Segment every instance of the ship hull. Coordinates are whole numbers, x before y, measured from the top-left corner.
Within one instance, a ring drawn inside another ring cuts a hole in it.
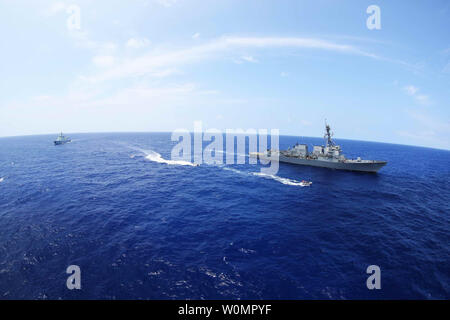
[[[278,160],[280,162],[293,164],[298,165],[302,165],[318,167],[333,169],[351,171],[370,172],[375,173],[377,172],[388,163],[385,161],[355,162],[339,162],[300,158],[298,157],[288,157],[280,155]],[[266,156],[262,154],[251,154],[252,157],[258,157],[265,160],[275,160],[275,158],[271,158]]]
[[[54,141],[54,144],[57,145],[61,145],[71,142],[71,140],[67,140],[69,141]]]

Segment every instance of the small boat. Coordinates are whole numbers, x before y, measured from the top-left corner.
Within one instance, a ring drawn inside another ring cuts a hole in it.
[[[309,186],[313,183],[312,182],[304,180],[303,179],[300,183],[301,186]]]
[[[62,132],[61,133],[56,139],[54,142],[55,145],[60,145],[71,142],[71,139],[69,137],[65,137]]]

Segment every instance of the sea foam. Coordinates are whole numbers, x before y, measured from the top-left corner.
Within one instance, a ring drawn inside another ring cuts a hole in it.
[[[193,166],[197,166],[199,165],[188,161],[176,160],[169,160],[165,159],[158,153],[150,150],[145,152],[146,154],[146,159],[147,159],[154,162],[163,163],[170,165],[178,165]]]
[[[280,177],[275,175],[271,175],[258,172],[252,172],[253,175],[263,177],[268,179],[272,179],[283,184],[288,185],[295,186],[299,186],[303,187],[305,186],[302,182],[292,179]]]
[[[172,160],[164,159],[161,154],[158,153],[152,150],[147,150],[137,147],[128,145],[129,148],[140,152],[144,153],[145,157],[147,160],[159,163],[164,163],[170,165],[175,165],[194,166],[198,166],[198,164],[187,161],[177,160]],[[130,155],[131,160],[132,159],[136,157],[136,156],[137,155],[134,154]]]
[[[304,185],[299,181],[292,179],[280,177],[275,175],[271,175],[259,172],[246,172],[242,171],[232,168],[227,167],[223,167],[224,170],[231,171],[239,174],[250,175],[261,177],[268,179],[271,179],[283,184],[287,185],[304,187],[306,185]]]

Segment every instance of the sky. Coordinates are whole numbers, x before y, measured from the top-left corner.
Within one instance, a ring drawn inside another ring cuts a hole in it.
[[[331,124],[336,138],[364,140],[450,149],[450,1],[313,0],[217,0],[213,1],[195,0],[95,0],[46,1],[0,0],[0,73],[0,136],[9,136],[53,133],[171,131],[182,128],[193,130],[194,121],[202,121],[204,129],[279,129],[281,135],[323,136],[325,118]],[[379,8],[378,20],[370,18],[376,12],[367,10],[372,4]],[[379,20],[378,28],[367,28],[372,24]]]

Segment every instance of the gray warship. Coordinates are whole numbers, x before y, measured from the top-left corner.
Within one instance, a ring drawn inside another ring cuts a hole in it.
[[[61,133],[56,139],[55,141],[54,139],[54,144],[56,145],[60,145],[71,142],[71,139],[67,137],[64,136],[62,132]]]
[[[313,146],[313,151],[310,153],[306,144],[297,144],[287,150],[281,151],[268,149],[267,152],[259,153],[251,153],[250,157],[259,157],[260,159],[273,160],[286,163],[319,167],[342,170],[369,172],[375,173],[388,163],[387,161],[369,160],[364,160],[359,157],[355,159],[348,159],[342,154],[342,150],[339,145],[336,145],[332,138],[331,128],[326,122],[325,127],[326,131],[324,136],[325,142],[325,146]]]

